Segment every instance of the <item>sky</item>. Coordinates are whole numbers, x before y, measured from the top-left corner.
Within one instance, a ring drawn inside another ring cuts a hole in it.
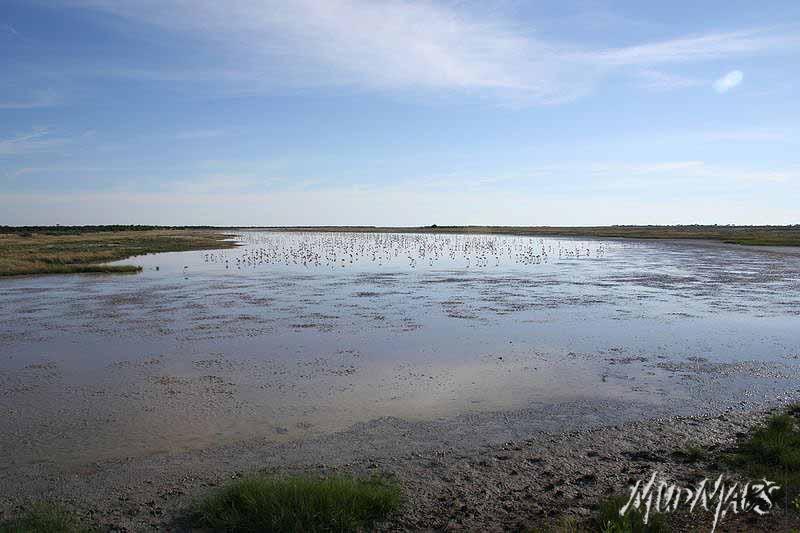
[[[385,0],[0,0],[0,224],[341,225],[415,225],[795,224],[800,223],[800,2],[733,0],[675,1]]]

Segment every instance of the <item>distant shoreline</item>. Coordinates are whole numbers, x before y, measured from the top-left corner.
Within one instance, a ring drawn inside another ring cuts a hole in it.
[[[575,238],[663,240],[699,244],[732,245],[766,252],[800,254],[800,226],[597,226],[575,227],[535,226],[439,226],[391,227],[369,226],[291,226],[249,227],[175,226],[108,225],[98,226],[0,226],[0,277],[31,275],[77,273],[136,273],[140,268],[129,265],[109,265],[110,262],[148,253],[228,248],[235,247],[228,239],[232,231],[362,233],[397,233],[530,236]]]
[[[692,225],[658,226],[560,226],[446,226],[432,225],[409,227],[356,226],[290,226],[238,228],[247,231],[345,232],[352,233],[420,233],[443,234],[479,234],[498,235],[584,237],[601,238],[695,240],[716,241],[731,244],[758,246],[800,246],[800,225],[784,226],[726,226]]]

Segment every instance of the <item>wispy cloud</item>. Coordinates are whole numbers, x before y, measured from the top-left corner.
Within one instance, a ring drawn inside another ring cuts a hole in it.
[[[56,164],[52,165],[28,166],[20,167],[6,172],[7,177],[14,178],[18,178],[26,176],[72,176],[89,173],[103,173],[108,175],[131,170],[124,167],[106,166],[76,165],[62,164]]]
[[[178,31],[202,35],[218,49],[230,49],[237,65],[224,77],[249,83],[348,84],[374,89],[456,90],[489,93],[522,102],[553,103],[571,100],[585,93],[611,71],[634,65],[648,70],[663,64],[709,61],[764,53],[800,44],[796,35],[758,29],[732,32],[720,32],[599,50],[587,50],[574,44],[549,41],[521,31],[509,21],[461,8],[459,3],[437,3],[421,0],[296,0],[290,1],[266,0],[194,0],[189,8],[182,0],[63,0],[69,5],[98,9]],[[650,87],[685,87],[695,85],[693,80],[650,73]],[[120,69],[130,76],[160,77],[150,69]],[[280,63],[280,76],[264,76],[267,61]],[[192,72],[175,69],[181,79],[191,80]]]
[[[353,0],[270,2],[232,0],[223,4],[206,0],[197,0],[189,13],[177,2],[110,2],[87,0],[76,3],[110,11],[118,15],[139,19],[180,31],[198,32],[210,40],[233,49],[237,55],[236,68],[225,73],[226,78],[256,80],[261,77],[266,59],[283,64],[280,80],[270,77],[268,83],[357,85],[370,88],[453,89],[520,93],[541,101],[562,100],[569,91],[560,80],[566,76],[549,46],[509,30],[499,22],[478,21],[447,7],[428,2],[391,0],[380,2]],[[150,77],[159,75],[145,69],[140,74]],[[191,77],[193,73],[179,70],[181,78]],[[137,75],[136,69],[126,69],[126,75]]]
[[[738,70],[733,70],[717,80],[713,84],[715,90],[719,93],[725,93],[739,85],[743,80],[744,76],[742,72]]]
[[[60,101],[59,97],[52,91],[42,91],[36,92],[29,99],[0,100],[0,109],[18,110],[51,107],[58,104]]]
[[[685,37],[653,43],[617,48],[582,54],[584,56],[610,66],[651,65],[670,63],[683,63],[715,60],[744,55],[751,55],[778,49],[784,49],[800,45],[800,36],[789,34],[778,34],[760,29],[754,29],[746,31],[711,33],[699,36]]]
[[[6,139],[0,139],[0,157],[5,156],[15,156],[33,153],[49,151],[53,150],[65,144],[68,140],[61,138],[53,138],[49,136],[50,134],[49,130],[43,128],[35,130],[30,133],[18,135],[14,137]]]

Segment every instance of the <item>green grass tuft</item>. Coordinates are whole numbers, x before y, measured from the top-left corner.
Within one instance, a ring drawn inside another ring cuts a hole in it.
[[[800,491],[800,428],[797,417],[790,413],[797,413],[797,406],[793,406],[785,414],[773,416],[767,420],[766,424],[755,431],[746,439],[740,442],[734,452],[727,457],[731,465],[753,477],[760,478],[764,477],[779,484],[786,493],[782,496],[795,497]]]
[[[94,529],[84,525],[76,516],[59,506],[46,503],[36,503],[27,512],[15,520],[0,524],[0,533],[91,533]]]
[[[644,512],[640,509],[629,508],[624,516],[620,516],[619,511],[628,501],[627,496],[617,496],[601,502],[593,521],[593,530],[599,531],[603,533],[665,533],[669,531],[663,515],[651,512],[648,518],[648,523],[644,525]]]
[[[544,528],[534,528],[526,533],[585,533],[587,530],[581,526],[578,520],[573,517],[562,517],[557,523],[549,525]]]
[[[276,477],[258,476],[235,481],[194,506],[191,516],[193,526],[228,532],[245,532],[268,531],[276,532],[323,531],[345,532],[368,528],[374,523],[385,519],[399,508],[401,500],[401,491],[396,483],[376,478],[365,480],[346,477],[334,477],[323,479],[300,477]]]
[[[676,450],[673,454],[675,457],[686,463],[695,463],[703,461],[708,458],[708,453],[704,448],[694,445],[689,445],[682,449]]]

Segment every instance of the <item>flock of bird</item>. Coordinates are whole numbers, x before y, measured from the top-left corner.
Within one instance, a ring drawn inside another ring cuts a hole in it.
[[[563,259],[576,259],[605,256],[609,243],[593,241],[560,240],[515,236],[387,233],[304,233],[250,232],[237,235],[235,239],[245,245],[237,249],[205,252],[202,257],[205,262],[223,265],[227,269],[239,270],[272,265],[335,269],[357,266],[403,266],[412,269],[428,267],[457,268],[486,268],[503,265],[535,265]]]

